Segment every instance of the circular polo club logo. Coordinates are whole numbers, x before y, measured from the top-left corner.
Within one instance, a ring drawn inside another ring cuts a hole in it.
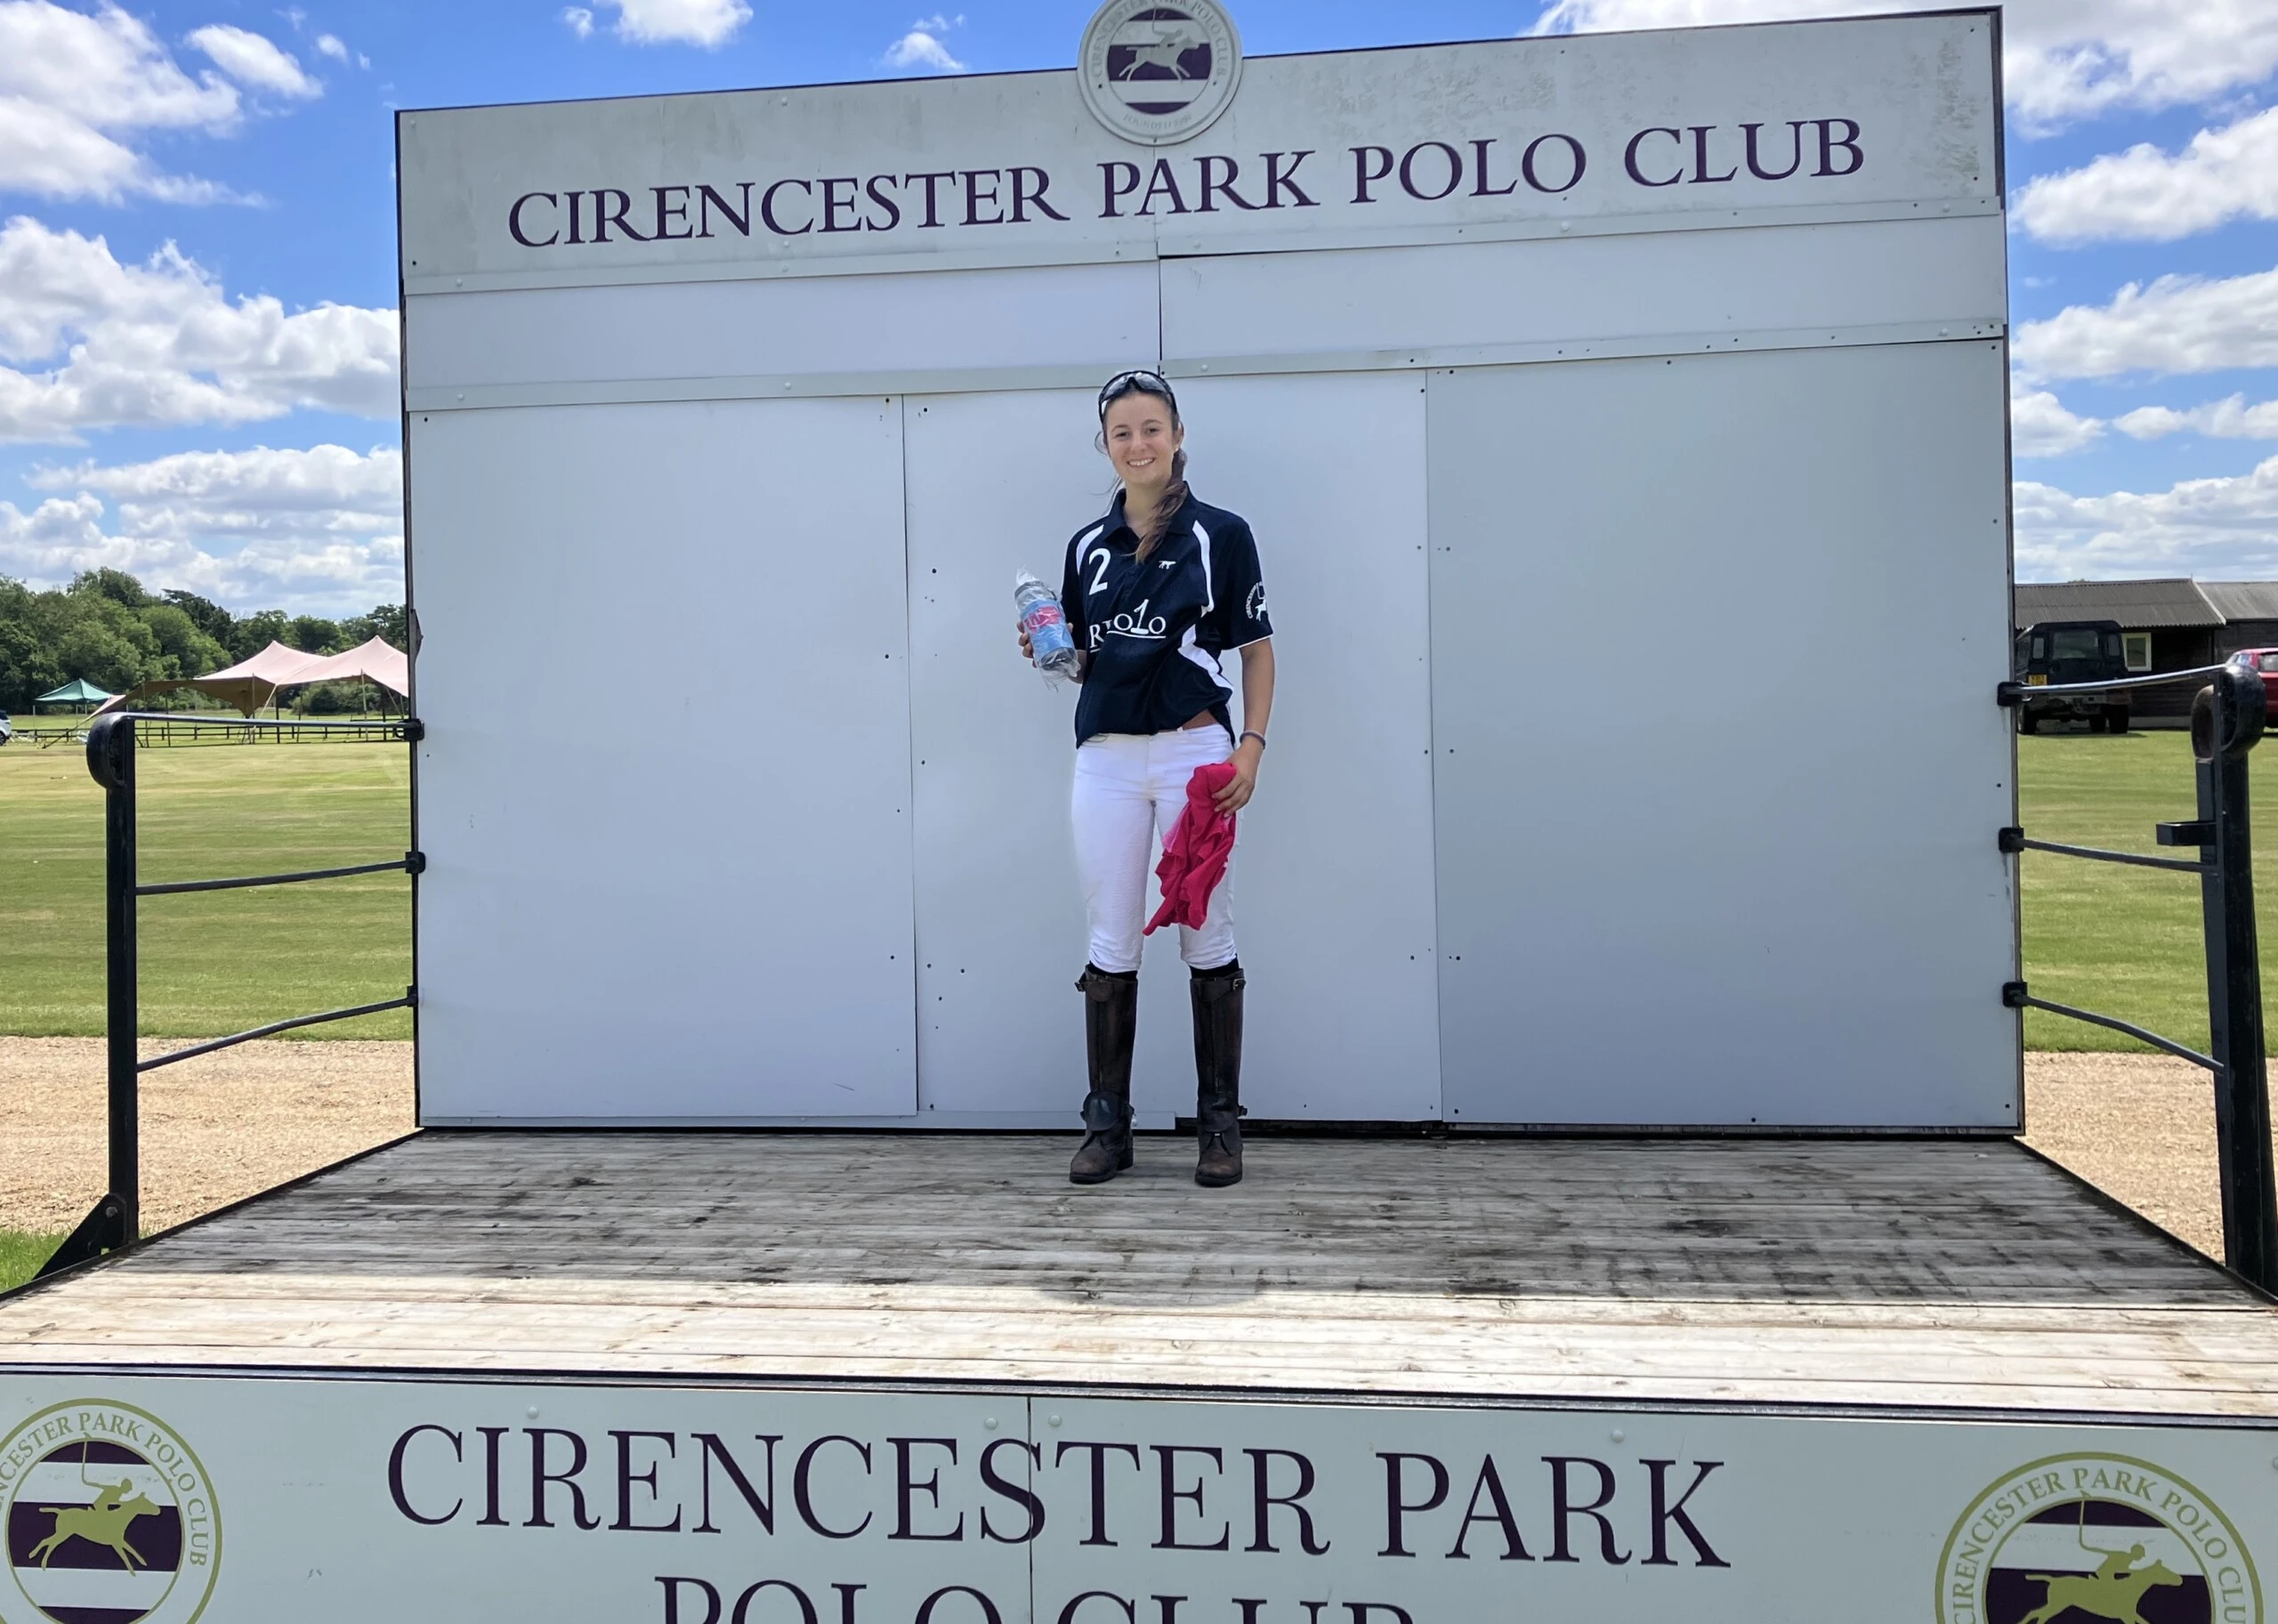
[[[2115,1454],[2085,1453],[2052,1457],[2020,1468],[1983,1492],[1958,1521],[1941,1556],[1935,1619],[1943,1624],[2264,1624],[2263,1599],[2251,1558],[2230,1519],[2195,1487],[2153,1464]]]
[[[1079,58],[1079,83],[1087,106],[1108,129],[1140,144],[1172,144],[1200,133],[1230,105],[1238,85],[1241,60],[1239,36],[1230,16],[1216,0],[1179,0],[1168,4],[1145,0],[1109,0],[1095,15],[1084,36]]]
[[[9,1584],[0,1587],[0,1620],[8,1624],[191,1624],[204,1610],[216,1580],[221,1534],[214,1497],[205,1471],[185,1442],[146,1410],[107,1401],[84,1400],[51,1407],[13,1429],[0,1443],[0,1524],[4,1524]]]

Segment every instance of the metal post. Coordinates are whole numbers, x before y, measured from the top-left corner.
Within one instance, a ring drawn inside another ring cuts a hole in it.
[[[2193,704],[2193,726],[2200,819],[2213,831],[2213,871],[2202,879],[2211,1051],[2217,1063],[2217,1127],[2226,1263],[2234,1272],[2265,1289],[2278,1292],[2278,1181],[2274,1172],[2251,862],[2250,754],[2262,734],[2266,701],[2260,675],[2225,667]]]
[[[125,1244],[139,1237],[139,1017],[136,900],[136,723],[132,715],[101,718],[89,733],[88,754],[91,773],[106,792],[107,1033],[109,1198],[118,1205],[116,1244]]]
[[[132,715],[97,716],[86,733],[86,756],[91,775],[106,793],[107,1041],[109,1087],[109,1190],[36,1273],[43,1278],[130,1244],[140,1238],[139,1190],[135,820],[134,781],[136,743]]]
[[[136,742],[134,719],[122,716],[114,724],[107,762],[114,779],[106,788],[106,879],[109,1189],[121,1208],[117,1222],[123,1244],[139,1237],[139,1003],[136,904]]]

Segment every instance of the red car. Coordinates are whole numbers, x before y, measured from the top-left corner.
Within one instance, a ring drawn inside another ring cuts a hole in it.
[[[2264,676],[2266,693],[2266,726],[2278,723],[2278,649],[2242,649],[2231,655],[2226,662],[2252,670]]]

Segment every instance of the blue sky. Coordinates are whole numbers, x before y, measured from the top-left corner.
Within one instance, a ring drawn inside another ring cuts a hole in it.
[[[253,0],[185,0],[125,10],[51,0],[0,0],[0,573],[46,585],[105,562],[243,608],[337,613],[400,597],[391,110],[396,108],[1070,65],[1088,0],[969,0],[966,11],[922,17],[879,0],[787,7],[766,0],[646,0],[277,6]],[[2006,12],[2020,578],[2190,573],[2207,578],[2278,577],[2278,0],[2016,0]],[[1807,0],[1234,1],[1251,53],[1889,9]]]

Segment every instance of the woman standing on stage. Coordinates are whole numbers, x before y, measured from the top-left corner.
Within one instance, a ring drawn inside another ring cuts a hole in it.
[[[1082,661],[1075,723],[1078,744],[1071,802],[1077,856],[1089,917],[1089,959],[1077,986],[1085,994],[1089,1087],[1081,1111],[1086,1135],[1069,1170],[1072,1183],[1101,1184],[1133,1164],[1130,1081],[1148,875],[1157,835],[1167,836],[1187,804],[1189,780],[1199,768],[1232,762],[1233,777],[1215,797],[1216,811],[1231,815],[1250,801],[1263,755],[1275,684],[1271,628],[1255,540],[1241,517],[1196,500],[1184,481],[1183,427],[1171,386],[1158,372],[1119,373],[1099,392],[1100,440],[1121,482],[1106,515],[1077,532],[1067,550],[1061,599]],[[1190,968],[1198,1089],[1199,1184],[1229,1186],[1242,1178],[1240,1088],[1244,978],[1237,956],[1232,915],[1233,869],[1231,859],[1199,929],[1180,925],[1181,956]],[[1225,656],[1240,651],[1241,731],[1234,728]]]

